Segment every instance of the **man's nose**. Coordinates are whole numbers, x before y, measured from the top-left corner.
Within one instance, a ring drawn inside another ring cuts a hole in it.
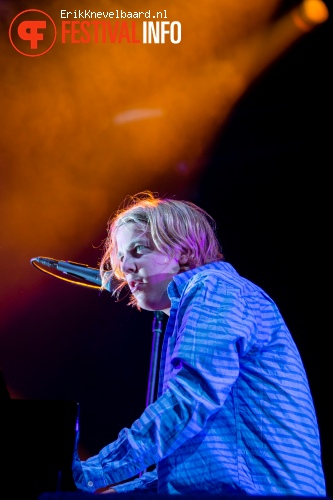
[[[121,268],[122,272],[127,273],[135,271],[136,267],[134,258],[130,255],[125,255],[123,258],[121,265]]]

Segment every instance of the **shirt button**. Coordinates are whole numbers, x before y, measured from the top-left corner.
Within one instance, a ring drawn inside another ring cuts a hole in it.
[[[90,481],[87,483],[89,487],[92,487],[93,486],[93,482],[91,481]]]

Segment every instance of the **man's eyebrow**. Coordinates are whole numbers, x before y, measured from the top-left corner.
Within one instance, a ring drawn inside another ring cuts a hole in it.
[[[128,245],[127,250],[132,250],[136,245],[141,244],[147,245],[148,239],[146,236],[141,236],[134,240]],[[118,252],[118,259],[121,255],[121,252]]]

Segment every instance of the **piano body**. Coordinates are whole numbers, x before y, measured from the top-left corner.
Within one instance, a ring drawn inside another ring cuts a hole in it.
[[[72,460],[74,451],[78,420],[79,404],[73,401],[12,399],[4,396],[3,391],[0,403],[0,473],[2,488],[6,492],[6,498],[37,499],[40,494],[45,492],[76,491],[72,476]]]

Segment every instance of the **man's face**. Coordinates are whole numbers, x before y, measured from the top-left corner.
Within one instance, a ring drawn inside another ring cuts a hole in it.
[[[178,260],[170,257],[166,254],[157,250],[149,233],[145,233],[133,223],[129,223],[118,228],[116,235],[116,241],[118,249],[118,257],[121,270],[124,274],[132,294],[133,294],[140,308],[153,311],[162,311],[169,315],[171,304],[167,294],[167,286],[175,275],[179,273],[180,267]]]

